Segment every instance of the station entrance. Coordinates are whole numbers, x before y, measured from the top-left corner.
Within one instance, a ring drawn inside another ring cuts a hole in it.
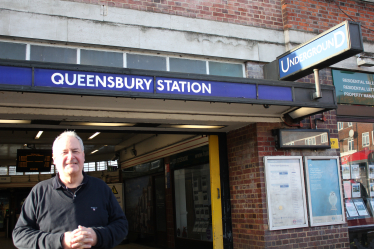
[[[105,130],[101,127],[94,129],[74,129],[84,142],[85,158],[84,170],[87,174],[101,179],[107,183],[116,197],[124,211],[129,223],[129,233],[122,243],[140,246],[160,248],[213,248],[213,228],[212,206],[210,151],[213,145],[209,141],[211,134],[200,134],[186,133],[182,134]],[[0,184],[0,232],[9,240],[24,201],[33,186],[39,182],[55,176],[58,172],[53,163],[49,172],[18,172],[16,167],[17,150],[34,149],[51,149],[54,140],[62,131],[73,127],[64,127],[64,129],[43,129],[43,134],[36,140],[35,135],[42,129],[26,128],[3,127],[0,131],[0,169],[2,182]],[[220,185],[213,196],[219,200],[220,194]],[[217,158],[219,153],[213,152]]]

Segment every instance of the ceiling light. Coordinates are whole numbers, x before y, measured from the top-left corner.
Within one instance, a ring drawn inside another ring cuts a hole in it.
[[[16,124],[30,124],[31,122],[31,120],[0,120],[0,123]]]
[[[106,147],[108,145],[105,145],[101,147],[100,148],[95,150],[90,153],[91,154],[93,154]]]
[[[44,131],[39,131],[35,137],[35,139],[39,139],[41,136],[43,132]]]
[[[99,132],[97,132],[95,133],[88,138],[88,140],[90,140],[94,138],[95,137],[101,133]]]
[[[99,151],[98,149],[93,151],[89,154],[93,154]]]
[[[288,113],[291,118],[294,119],[307,116],[324,110],[324,108],[316,108],[302,107],[300,108],[295,110],[289,113]]]
[[[169,128],[173,128],[190,129],[220,129],[226,127],[224,126],[205,125],[162,125],[162,127]]]
[[[104,123],[86,122],[61,122],[60,125],[71,125],[88,126],[112,126],[116,127],[127,126],[133,126],[136,124],[128,123]]]

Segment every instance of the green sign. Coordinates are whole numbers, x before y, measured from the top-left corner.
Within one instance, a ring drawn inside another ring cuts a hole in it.
[[[374,74],[362,73],[338,70],[332,70],[333,81],[336,89],[337,103],[340,104],[352,104],[367,105],[374,106],[374,82],[373,78]]]

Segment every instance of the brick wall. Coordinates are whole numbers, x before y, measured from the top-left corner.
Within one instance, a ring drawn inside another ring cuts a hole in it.
[[[374,32],[367,29],[367,28],[374,29],[374,3],[370,3],[357,0],[341,0],[337,1],[329,0],[301,0],[297,1],[293,0],[282,0],[282,10],[284,26],[284,29],[302,30],[317,33],[321,33],[338,24],[346,20],[350,20],[349,16],[362,25],[362,33],[364,41],[374,41]],[[345,15],[342,11],[346,13]]]
[[[233,131],[228,134],[228,155],[229,165],[232,217],[233,237],[234,249],[255,248],[349,248],[348,230],[347,225],[339,225],[280,230],[281,231],[272,231],[268,230],[268,223],[266,201],[266,193],[263,158],[265,156],[300,156],[325,155],[335,156],[340,154],[338,150],[322,150],[318,151],[308,150],[276,150],[275,145],[274,138],[271,133],[271,129],[282,128],[287,128],[283,123],[256,123],[237,130]],[[318,127],[329,129],[332,137],[337,137],[336,116],[335,111],[325,112],[327,121]],[[310,122],[307,118],[305,122]],[[316,114],[316,118],[320,117]]]
[[[96,4],[102,4],[115,7],[145,11],[163,13],[174,15],[203,19],[253,26],[263,27],[275,29],[283,29],[281,6],[281,0],[99,0],[67,0],[69,1]]]

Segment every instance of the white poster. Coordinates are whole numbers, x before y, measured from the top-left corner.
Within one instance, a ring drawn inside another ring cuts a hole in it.
[[[360,183],[352,183],[352,196],[353,198],[360,197],[361,197],[360,187]]]
[[[369,177],[370,179],[374,179],[374,165],[369,165]]]
[[[374,183],[370,183],[370,197],[374,197]]]
[[[108,184],[108,185],[111,189],[119,204],[122,209],[123,210],[124,210],[123,201],[123,184],[121,183],[111,183],[113,184]]]
[[[358,179],[360,178],[359,171],[359,165],[351,165],[351,179]]]
[[[351,192],[351,182],[349,181],[343,181],[344,191],[345,198],[350,198],[352,197]]]
[[[357,217],[358,215],[355,205],[354,206],[353,202],[349,201],[346,201],[346,208],[348,213],[350,217]]]
[[[351,179],[350,168],[350,166],[346,164],[342,165],[342,173],[343,179]]]
[[[308,226],[308,222],[306,216],[306,205],[305,196],[302,167],[301,166],[301,157],[265,157],[266,177],[267,192],[270,228],[272,230],[289,228],[290,227],[301,227]]]
[[[354,203],[358,212],[359,216],[365,216],[369,215],[367,209],[366,211],[366,207],[363,201],[364,200],[358,200],[354,201]]]

